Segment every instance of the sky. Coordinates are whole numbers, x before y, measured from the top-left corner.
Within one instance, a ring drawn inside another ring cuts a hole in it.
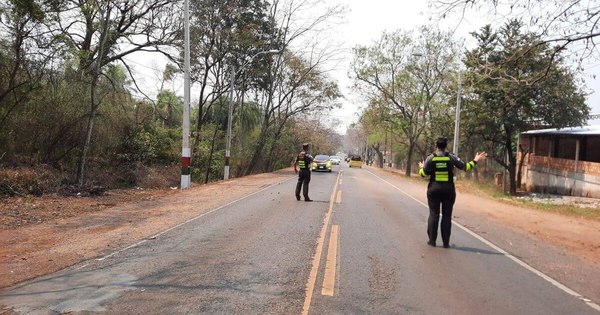
[[[431,14],[426,1],[418,1],[400,0],[396,1],[380,0],[346,0],[342,2],[350,9],[345,24],[339,26],[338,30],[348,49],[357,45],[369,45],[378,40],[384,30],[389,31],[400,29],[412,30],[422,25],[430,25],[430,19],[436,19],[436,14]],[[342,110],[332,115],[342,121],[342,125],[337,128],[340,133],[344,133],[347,126],[352,122],[356,121],[361,107],[360,100],[357,96],[353,96],[349,87],[351,83],[347,77],[347,73],[352,56],[348,55],[348,61],[344,67],[335,72],[334,76],[338,81],[345,95],[348,95],[348,99],[344,101]],[[482,19],[483,15],[472,14],[459,21],[457,17],[450,17],[439,25],[442,30],[455,30],[456,39],[462,38],[467,40],[467,45],[471,37],[469,33],[478,29],[487,23],[494,25],[494,20]],[[591,108],[591,113],[600,113],[600,88],[598,80],[600,80],[600,63],[597,59],[584,63],[586,70],[582,75],[586,82],[587,88],[593,92],[588,98],[588,104]],[[600,119],[588,121],[588,124],[600,124]],[[599,92],[594,92],[595,88]]]
[[[370,45],[379,39],[383,32],[401,29],[409,30],[428,23],[428,18],[425,13],[427,9],[427,2],[403,0],[396,1],[380,0],[346,0],[342,2],[349,10],[344,23],[340,24],[335,31],[339,36],[344,45],[343,51],[346,51],[345,62],[340,63],[339,67],[333,74],[345,96],[341,110],[337,110],[331,115],[342,122],[337,128],[338,133],[344,134],[350,124],[357,121],[361,110],[364,105],[359,95],[354,95],[351,88],[352,82],[348,77],[348,73],[352,59],[350,51],[353,47]]]
[[[345,97],[341,102],[343,107],[332,112],[330,117],[342,123],[335,125],[336,130],[341,134],[345,133],[347,127],[352,123],[357,121],[363,102],[359,95],[354,94],[351,88],[352,83],[348,76],[352,56],[350,52],[352,47],[359,45],[369,45],[378,40],[383,31],[391,31],[399,29],[408,30],[413,30],[422,25],[427,25],[436,16],[429,13],[428,1],[420,0],[367,0],[323,0],[325,4],[332,5],[342,3],[348,10],[343,22],[335,25],[331,32],[342,45],[341,62],[337,63],[331,75],[337,81],[340,88]],[[143,73],[140,82],[146,91],[155,91],[158,87],[157,79],[160,75],[160,69],[164,67],[164,60],[160,60],[160,56],[142,57],[129,58],[138,73]],[[481,19],[482,15],[472,14],[459,22],[456,17],[451,17],[440,24],[442,30],[455,29],[455,37],[470,40],[469,33],[492,21]],[[584,66],[589,69],[583,74],[588,86],[593,92],[594,88],[599,90],[588,98],[588,103],[592,108],[592,113],[600,113],[600,86],[598,82],[600,78],[600,61],[591,61]],[[177,82],[172,86],[168,87],[183,95],[183,86],[182,82]],[[600,119],[588,122],[592,124],[600,124]],[[192,87],[192,103],[195,96]],[[597,79],[591,77],[596,74]],[[156,95],[147,95],[154,98]]]

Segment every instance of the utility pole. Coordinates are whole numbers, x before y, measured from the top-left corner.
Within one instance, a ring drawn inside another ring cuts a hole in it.
[[[232,124],[233,102],[234,92],[235,68],[232,63],[231,67],[229,99],[228,115],[227,134],[227,138],[225,156],[224,176],[224,180],[229,180],[230,160],[231,136]]]
[[[191,187],[191,159],[190,136],[190,59],[189,26],[189,0],[185,0],[184,3],[184,98],[182,136],[182,156],[181,160],[182,164],[181,179],[181,189],[186,189]]]
[[[458,146],[459,142],[460,116],[461,96],[462,92],[461,83],[461,72],[459,68],[458,75],[457,96],[456,106],[455,127],[454,133],[453,148],[453,153],[458,156],[458,152],[459,148]]]

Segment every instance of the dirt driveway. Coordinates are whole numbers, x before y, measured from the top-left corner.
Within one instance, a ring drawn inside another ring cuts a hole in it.
[[[275,185],[295,178],[292,170],[288,169],[272,173],[255,175],[207,185],[197,185],[188,190],[151,190],[135,189],[111,191],[104,197],[60,197],[54,196],[0,199],[0,287],[6,287],[28,279],[56,271],[79,262],[113,252],[143,239],[151,238],[155,234],[252,193],[258,192],[271,185]],[[489,217],[531,234],[541,240],[553,242],[592,264],[600,264],[600,222],[585,220],[511,206],[500,205],[496,207],[486,207]],[[461,203],[476,204],[496,202],[462,192]]]

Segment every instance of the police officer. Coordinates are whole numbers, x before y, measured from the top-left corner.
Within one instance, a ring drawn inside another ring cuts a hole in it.
[[[440,214],[440,204],[442,213],[441,226],[441,234],[444,248],[448,248],[450,239],[452,211],[456,196],[455,188],[453,180],[454,168],[466,171],[473,169],[478,161],[485,159],[487,156],[486,152],[477,153],[473,160],[465,163],[456,156],[446,151],[447,145],[447,138],[441,137],[436,140],[436,151],[432,154],[423,162],[419,162],[419,174],[423,177],[429,176],[430,180],[428,185],[427,196],[430,214],[429,214],[427,231],[429,239],[427,244],[434,247],[436,246],[437,233]]]
[[[309,184],[311,177],[311,172],[310,165],[312,164],[313,158],[308,152],[309,146],[308,142],[307,143],[302,144],[302,150],[297,156],[294,165],[294,171],[299,174],[298,180],[295,191],[296,200],[300,201],[300,193],[301,189],[303,190],[303,194],[305,202],[312,202],[308,195],[309,188]]]

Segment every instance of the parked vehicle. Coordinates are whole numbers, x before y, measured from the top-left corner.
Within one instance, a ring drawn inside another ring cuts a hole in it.
[[[326,155],[316,155],[313,160],[313,162],[311,166],[311,170],[314,171],[326,171],[331,172],[332,170],[332,163],[330,159],[330,156]]]

